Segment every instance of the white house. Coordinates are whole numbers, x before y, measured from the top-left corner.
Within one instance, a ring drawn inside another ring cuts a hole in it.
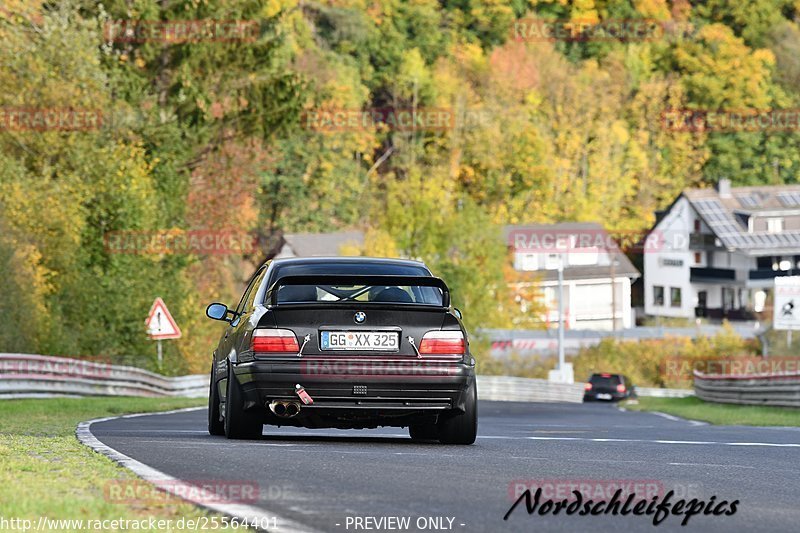
[[[325,256],[340,256],[343,247],[361,248],[364,243],[364,236],[362,231],[347,231],[324,233],[296,233],[283,235],[284,243],[275,258]]]
[[[738,319],[753,319],[753,312],[762,312],[767,295],[777,276],[800,275],[800,185],[732,187],[729,180],[721,180],[716,189],[687,189],[664,211],[659,214],[657,222],[647,239],[658,244],[647,247],[644,259],[644,302],[646,315],[670,317],[700,317]]]
[[[631,306],[631,283],[641,275],[602,226],[596,223],[578,223],[570,222],[547,225],[504,226],[504,235],[513,256],[515,270],[526,273],[520,285],[539,285],[543,291],[543,300],[547,310],[543,319],[553,327],[558,326],[558,264],[563,261],[563,286],[565,326],[569,329],[613,330],[633,327],[634,321]]]

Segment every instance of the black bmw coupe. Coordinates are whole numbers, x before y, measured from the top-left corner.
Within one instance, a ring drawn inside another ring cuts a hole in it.
[[[261,435],[264,424],[324,428],[374,428],[380,426],[408,427],[412,440],[435,440],[450,444],[470,444],[475,441],[477,428],[477,395],[474,362],[460,312],[451,306],[448,286],[422,263],[405,259],[340,258],[291,258],[270,260],[255,273],[235,310],[216,302],[206,308],[208,317],[228,323],[213,354],[209,399],[209,433],[234,438],[255,438]]]

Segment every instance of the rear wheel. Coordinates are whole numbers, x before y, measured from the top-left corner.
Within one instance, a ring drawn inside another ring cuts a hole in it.
[[[462,444],[466,445],[475,443],[477,432],[477,388],[474,382],[467,393],[464,412],[451,415],[443,415],[440,419],[438,425],[438,436],[441,443],[446,444]]]
[[[226,397],[224,419],[224,433],[228,439],[253,439],[258,438],[262,435],[263,423],[259,418],[251,413],[246,412],[243,407],[244,398],[241,392],[241,388],[236,379],[232,369],[229,365],[226,393]]]
[[[224,425],[220,415],[220,401],[218,384],[215,382],[213,369],[213,365],[211,370],[208,404],[208,431],[210,435],[219,436],[225,434]]]

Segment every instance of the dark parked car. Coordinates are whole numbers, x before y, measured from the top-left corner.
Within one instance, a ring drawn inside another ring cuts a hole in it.
[[[209,433],[230,438],[253,438],[261,435],[263,424],[324,428],[374,428],[380,426],[409,427],[411,438],[457,444],[473,444],[477,429],[477,399],[475,370],[460,312],[451,306],[448,286],[419,261],[364,258],[294,258],[269,261],[255,273],[235,310],[218,303],[208,305],[207,316],[229,323],[213,355],[209,400]]]
[[[591,375],[589,379],[585,384],[584,401],[618,401],[636,396],[635,388],[628,378],[620,374],[600,373],[596,373]]]

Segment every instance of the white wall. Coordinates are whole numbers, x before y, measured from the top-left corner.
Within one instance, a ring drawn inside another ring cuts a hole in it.
[[[633,326],[630,299],[631,280],[626,277],[615,277],[616,301],[612,298],[610,278],[579,280],[564,280],[564,296],[565,300],[564,311],[568,329],[613,330],[613,322],[612,303],[616,303],[616,325],[617,329],[629,328]],[[558,317],[557,282],[543,282],[542,286],[545,297],[544,303],[548,308],[548,319],[552,327],[557,327]]]
[[[656,226],[649,239],[659,238],[657,246],[650,240],[650,246],[646,246],[644,254],[644,304],[646,314],[673,317],[694,317],[694,301],[696,297],[690,285],[690,267],[694,265],[694,255],[689,249],[689,235],[693,230],[696,216],[687,199],[681,197],[673,207]],[[681,307],[672,307],[670,299],[670,290],[673,286],[681,289]],[[664,286],[664,305],[656,306],[654,302],[654,286]],[[706,232],[708,227],[703,228]]]

